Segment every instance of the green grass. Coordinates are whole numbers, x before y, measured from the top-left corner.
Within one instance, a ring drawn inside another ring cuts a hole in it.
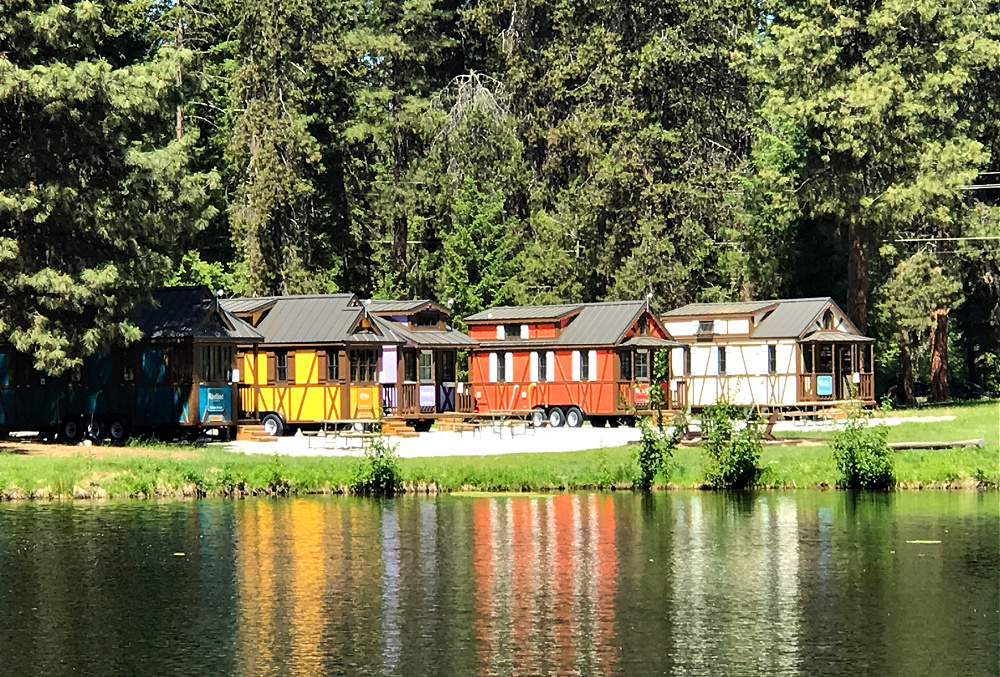
[[[311,493],[338,493],[350,486],[364,460],[354,457],[298,457],[234,454],[210,447],[170,446],[168,450],[188,452],[189,458],[157,458],[150,455],[153,449],[162,454],[164,446],[135,445],[125,454],[100,458],[83,455],[68,457],[0,453],[0,493],[5,498],[93,496],[134,497]],[[577,452],[399,459],[399,474],[406,490],[483,491],[542,491],[591,488],[630,488],[635,472],[635,445]],[[942,441],[983,437],[986,441],[984,449],[905,451],[895,453],[895,474],[900,487],[935,486],[996,487],[1000,480],[1000,402],[960,406],[927,407],[890,413],[899,417],[956,416],[956,421],[926,423],[916,422],[890,427],[889,441]],[[812,446],[766,446],[762,454],[762,484],[773,487],[828,487],[836,484],[837,474],[828,442]],[[666,471],[656,478],[657,484],[696,488],[702,484],[702,450],[698,447],[678,448]],[[801,436],[795,430],[785,435]]]

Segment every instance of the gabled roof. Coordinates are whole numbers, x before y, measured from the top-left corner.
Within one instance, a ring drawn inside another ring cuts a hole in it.
[[[491,323],[495,322],[541,320],[556,320],[561,319],[580,311],[585,304],[558,304],[556,305],[530,306],[502,306],[487,309],[464,318],[465,324],[486,322]]]
[[[752,338],[800,338],[807,332],[811,325],[829,305],[835,305],[830,297],[821,298],[792,299],[779,301],[777,307],[761,321],[752,334]]]
[[[477,342],[466,334],[450,327],[444,330],[430,330],[426,329],[412,330],[395,322],[376,316],[377,321],[389,332],[396,336],[401,342],[416,347],[450,347],[463,348],[475,346]]]
[[[256,327],[268,344],[368,343],[377,344],[403,342],[391,333],[387,335],[384,326],[376,321],[358,301],[354,294],[328,294],[270,297],[273,304]],[[248,299],[228,299],[221,302],[226,309],[244,309],[235,312],[252,313],[267,307],[248,303]],[[375,332],[354,332],[363,318],[368,318]]]
[[[412,300],[371,299],[362,302],[372,314],[381,316],[388,315],[410,315],[426,308],[431,308],[445,315],[450,315],[450,311],[442,305],[428,299]]]
[[[821,332],[825,334],[833,333],[860,338],[864,338],[830,297],[815,297],[796,299],[780,299],[765,301],[722,303],[695,303],[686,305],[666,313],[664,318],[696,318],[715,319],[734,315],[741,316],[767,313],[752,332],[751,337],[757,339],[780,339],[785,338],[800,339],[808,335],[813,324],[830,307],[844,319],[848,332]]]
[[[493,341],[479,341],[482,346],[521,346],[556,345],[580,347],[617,345],[647,307],[646,301],[614,301],[596,303],[549,306],[528,306],[524,312],[512,312],[518,310],[507,307],[491,309],[475,314],[482,321],[498,323],[509,320],[529,320],[562,318],[570,315],[574,316],[556,339],[534,339],[524,340],[517,338]],[[653,321],[659,323],[655,316],[650,316]],[[665,343],[656,347],[666,347]],[[488,320],[486,315],[493,315]],[[467,323],[472,318],[465,318]]]
[[[770,301],[736,302],[708,303],[692,303],[667,312],[663,317],[703,317],[707,318],[716,316],[737,315],[752,315],[772,307],[783,301]]]
[[[146,338],[201,338],[244,339],[250,342],[261,341],[261,334],[245,322],[220,307],[219,302],[206,286],[182,286],[153,289],[153,304],[141,309],[137,316],[137,326]]]

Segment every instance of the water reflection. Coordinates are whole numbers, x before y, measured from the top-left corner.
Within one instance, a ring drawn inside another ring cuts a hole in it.
[[[289,675],[792,674],[999,674],[1000,670],[1000,562],[997,494],[909,494],[855,499],[841,493],[774,493],[736,497],[710,493],[630,494],[563,494],[548,497],[258,500],[74,506],[0,505],[0,670],[10,674],[108,673]],[[909,542],[940,539],[938,546]]]

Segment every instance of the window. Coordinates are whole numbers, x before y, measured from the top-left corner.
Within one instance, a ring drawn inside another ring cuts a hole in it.
[[[455,353],[449,352],[445,352],[441,354],[441,358],[439,364],[441,380],[444,382],[452,382],[456,381],[455,371],[456,363],[456,357]]]
[[[514,339],[521,339],[521,324],[507,324],[503,325],[504,335],[507,340]]]
[[[816,365],[816,373],[833,373],[833,367],[832,346],[829,344],[823,344],[818,346],[817,350]]]
[[[228,382],[231,376],[233,348],[228,346],[212,345],[213,346],[201,346],[199,375],[202,382]],[[143,355],[143,362],[144,380],[151,382],[162,382],[165,377],[166,366],[162,352],[154,356]],[[146,357],[151,357],[148,365]]]
[[[428,350],[420,351],[419,358],[419,380],[422,382],[433,382],[433,356],[432,352]]]
[[[633,376],[632,360],[632,356],[631,352],[622,352],[620,355],[620,378],[623,380],[632,380]]]
[[[497,382],[506,382],[507,380],[505,354],[501,352],[495,353],[497,365]]]
[[[580,357],[580,374],[581,380],[591,380],[590,367],[590,356],[588,351],[582,350],[579,351]]]
[[[776,346],[772,345],[768,345],[767,348],[768,369],[768,373],[776,373],[777,369]]]
[[[708,321],[699,321],[698,332],[699,334],[703,334],[707,333],[710,334],[714,332],[714,321],[710,320]]]
[[[547,381],[548,369],[547,370],[548,365],[547,354],[544,350],[537,353],[538,357],[538,381]]]
[[[803,356],[804,372],[807,373],[813,373],[813,353],[814,349],[813,346],[806,345],[801,348]]]
[[[635,380],[645,381],[649,380],[649,353],[643,349],[635,353],[634,362],[634,376]]]
[[[691,368],[692,362],[691,353],[691,349],[687,347],[683,348],[684,366],[684,376],[691,376]]]
[[[327,351],[327,382],[334,382],[340,380],[339,365],[339,351]]]
[[[287,358],[287,354],[285,351],[275,352],[275,382],[287,382],[288,378]]]
[[[404,381],[409,382],[415,382],[417,379],[416,355],[414,351],[410,350],[403,351],[404,373]]]
[[[437,314],[429,313],[415,315],[414,324],[417,327],[436,327],[438,324],[438,319]]]
[[[377,383],[377,367],[378,361],[376,351],[367,349],[349,350],[350,373],[351,381],[355,383]]]
[[[649,325],[648,318],[644,315],[639,318],[637,325],[637,335],[649,335]]]
[[[717,348],[718,370],[719,374],[726,374],[726,347],[721,346]]]

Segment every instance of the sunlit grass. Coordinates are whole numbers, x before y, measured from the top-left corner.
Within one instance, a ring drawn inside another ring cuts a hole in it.
[[[49,456],[0,453],[0,491],[8,498],[26,497],[111,496],[122,497],[234,495],[277,493],[326,493],[343,491],[350,485],[362,460],[356,457],[300,457],[231,453],[212,446],[136,445],[127,453],[100,458],[82,450],[78,456]],[[635,474],[635,445],[576,452],[415,458],[399,460],[400,478],[408,489],[504,491],[547,491],[557,489],[629,487]],[[904,486],[997,485],[1000,477],[1000,404],[992,402],[961,406],[928,407],[891,413],[895,416],[957,416],[954,421],[904,423],[890,428],[889,441],[937,441],[985,438],[984,449],[919,450],[900,451],[894,455],[896,479]],[[761,456],[762,482],[767,486],[809,488],[835,485],[837,478],[831,448],[824,439],[807,446],[766,446]],[[692,488],[702,485],[702,449],[688,446],[677,449],[667,471],[656,478],[657,483]],[[183,458],[162,458],[164,450],[184,451]]]

